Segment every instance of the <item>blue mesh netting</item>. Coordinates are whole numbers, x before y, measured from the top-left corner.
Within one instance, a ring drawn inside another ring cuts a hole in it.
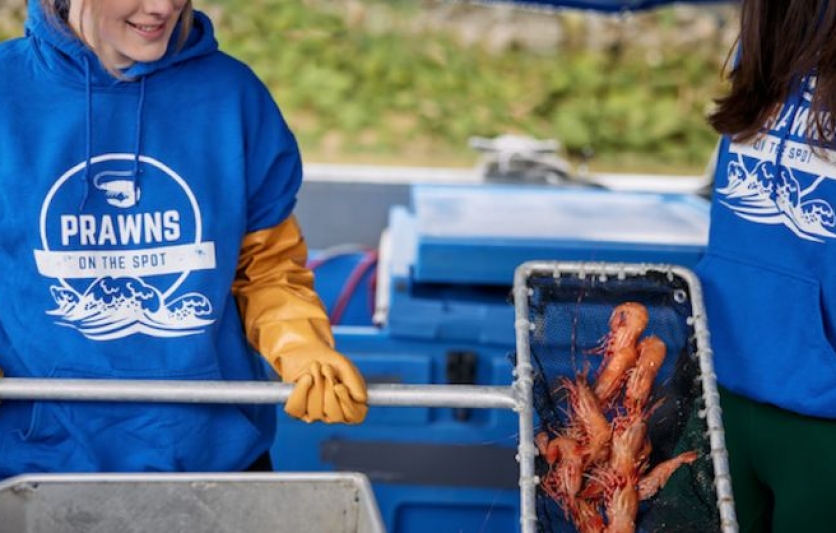
[[[710,533],[721,530],[706,423],[699,413],[702,408],[702,385],[691,322],[692,302],[687,282],[667,273],[650,271],[640,276],[613,277],[565,275],[530,276],[529,320],[535,325],[529,340],[532,361],[535,369],[534,402],[537,430],[555,435],[565,427],[568,409],[564,390],[559,386],[560,378],[585,374],[593,381],[603,357],[596,350],[609,330],[609,320],[614,308],[623,302],[639,302],[647,308],[649,320],[643,336],[653,334],[661,338],[667,347],[667,356],[655,381],[652,398],[661,401],[648,420],[648,436],[652,445],[649,463],[653,466],[684,451],[696,450],[700,456],[694,463],[680,467],[656,496],[641,503],[636,521],[638,531],[649,533],[676,532]],[[538,524],[541,532],[575,532],[575,528],[552,498],[540,489],[538,493]],[[538,456],[538,474],[542,477],[549,468],[544,459]]]

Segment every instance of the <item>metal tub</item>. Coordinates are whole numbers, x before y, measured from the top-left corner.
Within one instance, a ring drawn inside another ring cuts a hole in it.
[[[16,476],[0,483],[0,530],[6,533],[279,533],[386,533],[369,482],[364,475],[356,473],[254,473],[250,474],[72,474]]]

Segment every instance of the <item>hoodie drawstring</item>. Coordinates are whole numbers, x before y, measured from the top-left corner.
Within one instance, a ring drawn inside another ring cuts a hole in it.
[[[84,58],[86,91],[86,142],[85,169],[83,177],[83,186],[82,199],[80,204],[79,211],[83,210],[89,195],[90,181],[90,174],[92,154],[92,84],[90,66],[88,58]]]
[[[809,80],[807,76],[801,78],[799,89],[792,104],[793,110],[791,115],[782,134],[777,150],[775,165],[777,175],[780,176],[781,167],[786,143],[789,134],[802,103],[804,92],[806,90]]]
[[[140,200],[140,178],[141,170],[139,162],[142,136],[142,118],[144,106],[145,94],[145,78],[143,75],[140,79],[139,99],[136,114],[135,137],[134,162],[133,172],[135,199],[136,205]]]
[[[85,169],[82,178],[82,196],[79,211],[83,210],[89,197],[91,177],[92,157],[93,102],[92,78],[89,58],[84,58],[85,74],[86,106],[86,134]],[[135,136],[133,159],[133,167],[128,177],[133,180],[135,205],[139,203],[140,197],[140,188],[139,184],[141,171],[140,162],[142,135],[142,121],[145,97],[145,76],[139,78],[139,98],[136,113]]]

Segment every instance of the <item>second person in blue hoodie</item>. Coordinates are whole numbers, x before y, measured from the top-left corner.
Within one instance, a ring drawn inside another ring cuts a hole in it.
[[[723,136],[716,169],[708,252],[697,268],[703,287],[724,421],[735,503],[741,532],[824,533],[835,531],[833,517],[836,428],[836,186],[836,145],[832,112],[836,109],[836,2],[828,0],[742,0],[739,51],[730,76],[730,87],[709,120]]]

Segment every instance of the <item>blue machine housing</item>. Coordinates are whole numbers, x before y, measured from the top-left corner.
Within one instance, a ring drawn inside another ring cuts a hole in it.
[[[392,206],[376,266],[378,325],[369,316],[351,316],[351,325],[335,325],[337,348],[355,361],[369,383],[510,385],[515,346],[514,311],[510,295],[515,267],[528,260],[552,260],[668,263],[692,267],[704,253],[708,232],[709,202],[699,196],[536,186],[474,184],[470,185],[413,185],[409,206]],[[519,483],[516,459],[518,420],[516,413],[501,410],[373,407],[362,426],[306,424],[281,415],[279,436],[272,452],[278,470],[333,471],[361,471],[370,478],[387,528],[391,533],[506,533],[519,530]],[[317,287],[329,307],[338,293],[346,295],[339,280],[358,279],[357,268],[369,252],[358,251],[317,272]],[[354,285],[362,309],[368,307],[370,277]]]

